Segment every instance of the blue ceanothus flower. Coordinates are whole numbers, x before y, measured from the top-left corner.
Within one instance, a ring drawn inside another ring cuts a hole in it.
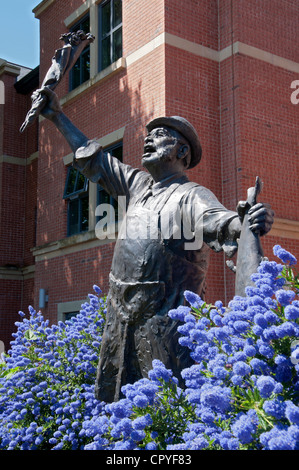
[[[230,434],[219,439],[221,425],[213,431],[214,443],[223,448],[264,448],[270,449],[299,448],[296,415],[297,410],[295,402],[286,398],[298,399],[298,390],[299,386],[296,353],[292,352],[291,346],[299,336],[298,313],[299,309],[298,294],[298,279],[290,275],[289,266],[296,263],[295,257],[276,245],[274,252],[287,266],[271,261],[262,262],[257,272],[252,277],[256,287],[247,287],[246,298],[234,297],[225,310],[221,304],[212,308],[202,303],[188,292],[186,298],[192,308],[189,312],[186,306],[184,321],[178,330],[181,334],[180,343],[190,349],[190,354],[196,364],[181,372],[186,384],[186,396],[190,402],[195,405],[198,422],[211,424],[216,422],[215,404],[222,405],[223,393],[215,394],[215,402],[206,403],[203,398],[207,389],[229,391],[231,396],[230,403],[222,411],[222,423],[231,421]],[[271,434],[270,445],[266,438],[270,423],[274,429],[284,426],[283,432]],[[238,417],[238,412],[247,408],[248,412]],[[174,310],[168,313],[173,318],[178,318]],[[209,407],[209,412],[204,410],[204,406]],[[210,412],[215,412],[214,421]],[[206,436],[207,428],[201,433]],[[196,322],[190,318],[193,313]],[[292,286],[290,279],[295,280]],[[288,419],[292,415],[293,422]]]
[[[284,264],[264,260],[252,278],[256,286],[246,287],[246,297],[234,297],[226,307],[219,301],[212,306],[208,305],[195,293],[186,290],[185,297],[188,304],[169,311],[169,316],[179,322],[180,344],[188,349],[195,364],[181,372],[186,385],[183,390],[178,385],[178,381],[162,362],[155,360],[147,377],[122,388],[124,398],[112,404],[96,401],[94,393],[94,383],[106,311],[105,299],[97,285],[77,317],[53,326],[39,313],[29,306],[29,319],[22,311],[11,346],[0,368],[0,449],[43,450],[83,449],[88,450],[190,450],[213,449],[235,450],[242,449],[299,450],[299,411],[298,402],[299,380],[299,283],[291,268],[296,262],[295,257],[276,244],[273,252]]]
[[[105,299],[92,295],[91,301],[83,304],[79,315],[65,322],[50,326],[48,320],[44,320],[42,314],[29,307],[29,318],[21,311],[22,322],[16,322],[17,330],[11,343],[11,349],[5,357],[5,364],[0,371],[0,448],[15,449],[29,449],[66,448],[75,449],[80,448],[79,432],[85,420],[100,412],[103,406],[94,399],[94,377],[98,360],[99,346],[104,323]]]

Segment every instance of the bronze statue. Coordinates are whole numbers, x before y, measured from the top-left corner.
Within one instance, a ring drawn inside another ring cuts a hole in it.
[[[122,385],[133,382],[145,376],[152,367],[152,359],[160,359],[180,380],[180,371],[192,364],[187,348],[182,348],[178,342],[177,323],[169,318],[168,311],[184,303],[183,294],[185,290],[194,291],[203,297],[210,249],[219,252],[224,251],[229,258],[237,251],[245,205],[240,203],[236,212],[228,210],[220,203],[211,191],[200,185],[189,181],[184,171],[200,163],[202,150],[197,132],[189,122],[179,116],[163,117],[152,120],[147,126],[142,164],[148,172],[134,168],[105,153],[97,142],[88,140],[86,136],[74,126],[62,111],[56,93],[46,88],[36,91],[46,97],[48,101],[42,112],[44,117],[50,119],[66,139],[74,153],[74,166],[92,181],[98,183],[115,198],[123,196],[126,202],[126,215],[116,243],[111,270],[106,324],[102,342],[96,384],[96,395],[98,399],[108,402],[120,399]],[[260,203],[252,205],[247,216],[251,218],[250,230],[259,236],[269,232],[273,222],[273,212],[269,206]],[[162,227],[162,214],[166,207],[169,223],[166,237]],[[141,225],[155,236],[139,237],[138,231]],[[189,236],[181,229],[184,221],[188,222]]]

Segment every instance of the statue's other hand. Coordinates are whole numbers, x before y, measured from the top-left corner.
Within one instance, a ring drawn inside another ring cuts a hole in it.
[[[51,90],[47,87],[43,87],[45,88],[38,89],[32,94],[31,98],[33,102],[38,101],[44,101],[46,98],[46,104],[42,106],[40,114],[44,117],[51,120],[59,113],[63,111],[62,110],[57,95]]]
[[[269,204],[263,203],[257,203],[249,209],[248,214],[248,218],[250,225],[251,230],[256,233],[262,236],[269,232],[271,230],[274,220],[274,212]]]

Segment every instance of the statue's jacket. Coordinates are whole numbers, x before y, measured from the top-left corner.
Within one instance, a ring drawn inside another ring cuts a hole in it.
[[[168,311],[184,303],[184,290],[190,290],[204,297],[205,283],[210,249],[218,252],[223,250],[230,257],[237,251],[237,242],[228,238],[226,228],[233,218],[238,217],[237,213],[226,209],[209,189],[189,181],[186,175],[181,173],[156,183],[150,174],[123,163],[109,154],[105,153],[97,142],[89,141],[75,152],[73,165],[91,181],[99,184],[114,198],[119,200],[125,212],[117,238],[111,268],[106,325],[101,348],[101,356],[98,373],[98,397],[104,400],[118,399],[122,384],[132,382],[145,376],[151,367],[153,359],[159,359],[179,377],[179,371],[190,364],[190,352],[178,344],[177,324],[168,317]]]

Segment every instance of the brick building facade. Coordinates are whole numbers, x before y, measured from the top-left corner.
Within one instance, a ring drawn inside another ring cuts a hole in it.
[[[291,101],[292,85],[299,77],[298,27],[299,23],[299,6],[297,0],[150,0],[86,0],[44,0],[33,10],[40,23],[40,82],[48,69],[54,50],[61,46],[60,34],[87,25],[96,39],[84,53],[71,74],[58,85],[57,92],[66,115],[90,138],[98,140],[105,149],[114,148],[124,162],[140,168],[146,122],[160,115],[181,115],[190,121],[198,131],[203,149],[203,157],[200,164],[188,172],[188,178],[210,188],[227,208],[235,210],[238,201],[246,198],[247,188],[253,185],[257,174],[264,181],[264,188],[260,199],[271,203],[276,215],[275,223],[270,234],[263,238],[265,254],[272,258],[272,246],[278,243],[299,257],[298,160],[299,145],[298,119],[299,107]],[[34,145],[37,130],[34,126],[21,135],[17,134],[19,125],[29,108],[29,91],[22,96],[13,85],[15,75],[2,72],[0,79],[11,83],[6,85],[7,93],[12,89],[13,97],[5,97],[3,126],[0,136],[0,173],[2,180],[2,191],[0,197],[1,237],[0,246],[0,316],[1,338],[7,343],[18,310],[31,303],[38,309],[40,291],[48,296],[42,312],[54,322],[78,311],[95,282],[107,293],[109,272],[115,239],[98,240],[95,232],[96,222],[95,208],[103,196],[97,184],[82,182],[77,188],[69,170],[72,160],[70,149],[53,124],[41,118],[39,122],[38,152]],[[226,302],[233,296],[235,276],[226,267],[224,254],[211,253],[206,299],[210,302],[221,299]],[[72,188],[66,192],[67,177]],[[15,119],[16,108],[20,122]]]
[[[19,319],[18,311],[34,303],[34,257],[31,251],[36,241],[36,213],[37,209],[36,196],[37,187],[38,127],[37,123],[31,127],[26,135],[20,135],[19,129],[24,113],[26,113],[31,104],[30,95],[39,83],[38,67],[33,71],[0,59],[0,83],[1,87],[0,96],[0,339],[7,347],[11,338],[11,334],[15,329],[14,322]]]

